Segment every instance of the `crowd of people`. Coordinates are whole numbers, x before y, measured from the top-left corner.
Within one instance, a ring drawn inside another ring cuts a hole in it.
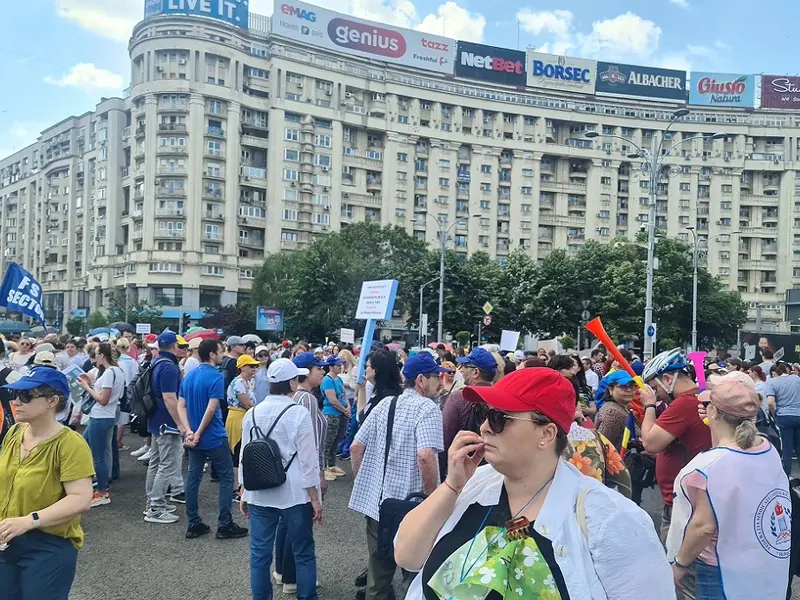
[[[664,351],[645,363],[625,349],[621,365],[600,346],[589,353],[497,352],[493,347],[393,350],[376,342],[365,348],[285,342],[279,346],[249,342],[238,336],[189,340],[169,331],[137,339],[128,331],[119,338],[16,340],[0,344],[0,407],[3,425],[0,458],[0,589],[11,590],[10,598],[67,598],[83,538],[79,515],[111,503],[113,482],[118,478],[126,428],[143,440],[131,454],[147,465],[142,519],[150,524],[171,525],[180,521],[175,504],[186,503],[186,539],[212,533],[200,516],[199,487],[206,471],[218,485],[216,539],[249,538],[251,587],[254,600],[272,600],[274,585],[302,600],[317,598],[317,570],[313,526],[323,522],[328,485],[353,472],[349,508],[365,518],[364,570],[355,581],[357,599],[386,600],[402,595],[392,584],[400,567],[403,593],[410,600],[502,598],[747,600],[782,600],[791,596],[790,574],[792,498],[789,483],[794,451],[800,447],[800,376],[792,366],[779,362],[707,361],[702,379],[681,350]],[[154,404],[146,416],[131,415],[130,393],[144,376]],[[657,486],[662,498],[660,530],[640,507],[643,490]],[[366,352],[364,378],[359,381],[357,360]]]

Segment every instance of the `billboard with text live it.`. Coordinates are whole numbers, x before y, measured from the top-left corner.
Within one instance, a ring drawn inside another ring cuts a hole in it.
[[[525,67],[526,57],[524,52],[469,42],[458,41],[455,63],[455,76],[486,81],[513,86],[524,87],[526,83],[526,76]]]
[[[766,75],[762,75],[761,108],[776,109],[787,109],[796,110],[800,109],[800,77],[783,75],[779,76]]]
[[[315,45],[332,51],[419,69],[423,69],[449,75],[453,74],[453,64],[456,42],[451,39],[399,27],[371,22],[298,1],[286,2],[276,0],[271,23],[273,34],[290,38],[300,43]]]

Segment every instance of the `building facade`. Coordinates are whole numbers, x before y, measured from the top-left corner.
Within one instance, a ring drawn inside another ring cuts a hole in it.
[[[249,32],[207,19],[165,15],[137,24],[130,39],[131,85],[124,98],[104,99],[92,113],[70,118],[44,131],[34,145],[0,161],[2,262],[18,261],[38,277],[45,289],[50,320],[102,309],[109,289],[159,305],[169,319],[188,311],[197,319],[207,307],[230,304],[249,293],[254,272],[266,254],[304,248],[316,237],[362,220],[398,226],[435,245],[439,229],[425,213],[453,226],[449,243],[457,252],[486,251],[500,262],[518,248],[541,260],[555,248],[577,251],[588,238],[607,242],[617,236],[633,237],[648,222],[648,176],[630,153],[656,142],[668,146],[690,137],[727,133],[725,140],[698,139],[679,146],[668,161],[673,169],[657,186],[657,227],[666,235],[692,241],[687,227],[694,227],[708,269],[749,302],[751,327],[759,314],[765,328],[783,326],[785,291],[800,283],[800,116],[750,110],[697,107],[663,134],[677,105],[497,86],[349,57],[269,34],[269,19],[251,14]]]

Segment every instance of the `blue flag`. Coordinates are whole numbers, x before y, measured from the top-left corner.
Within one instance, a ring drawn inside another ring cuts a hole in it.
[[[45,316],[42,301],[42,289],[40,285],[30,273],[18,264],[11,262],[0,287],[0,306],[5,306],[9,311],[18,312],[31,317],[41,322],[45,326]]]

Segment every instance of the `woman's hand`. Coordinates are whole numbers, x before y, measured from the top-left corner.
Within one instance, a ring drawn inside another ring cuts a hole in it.
[[[243,501],[242,499],[239,503],[239,509],[241,514],[247,519],[249,519],[249,511],[247,502]]]
[[[448,474],[446,480],[449,485],[456,490],[461,491],[474,473],[484,456],[485,444],[480,435],[470,431],[460,431],[454,439],[448,453]]]
[[[34,522],[32,517],[30,515],[22,517],[10,518],[0,521],[0,544],[9,544],[15,538],[26,533],[34,528]]]
[[[688,572],[688,569],[682,568],[673,563],[672,565],[673,576],[676,589],[684,589],[684,585],[683,581],[685,577]]]

